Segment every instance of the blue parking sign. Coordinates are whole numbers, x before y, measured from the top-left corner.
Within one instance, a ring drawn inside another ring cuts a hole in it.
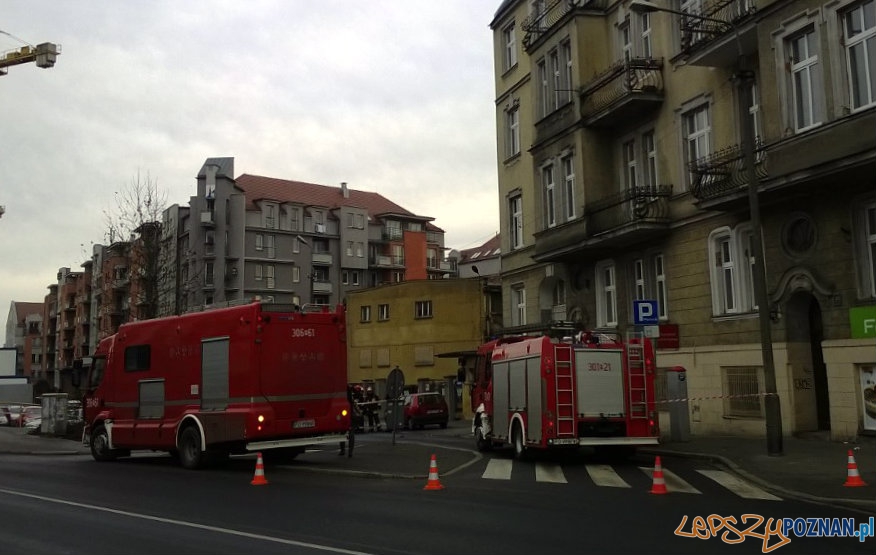
[[[634,325],[640,326],[649,325],[655,325],[659,324],[659,319],[657,301],[655,300],[634,300],[633,305]]]

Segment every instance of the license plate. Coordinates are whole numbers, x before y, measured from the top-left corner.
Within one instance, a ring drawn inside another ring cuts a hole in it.
[[[441,410],[429,410],[428,409],[427,414],[437,414],[441,413]]]
[[[579,441],[575,438],[571,438],[567,439],[563,438],[559,438],[557,439],[553,439],[552,442],[553,445],[577,445]]]
[[[315,427],[315,421],[312,419],[305,420],[300,420],[293,422],[293,428],[297,429],[304,428],[310,428]]]

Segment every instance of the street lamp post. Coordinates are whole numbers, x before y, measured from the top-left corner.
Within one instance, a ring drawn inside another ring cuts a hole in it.
[[[770,319],[763,252],[763,233],[758,195],[759,183],[755,166],[755,136],[754,123],[748,111],[753,102],[752,93],[752,86],[754,82],[754,72],[749,69],[741,44],[738,27],[733,23],[693,13],[689,13],[662,7],[644,0],[633,0],[629,6],[630,11],[637,13],[665,12],[731,27],[735,33],[738,50],[738,55],[735,79],[737,91],[739,117],[742,128],[742,148],[748,186],[748,198],[753,237],[751,246],[754,258],[753,283],[758,312],[765,387],[765,423],[768,455],[779,456],[783,454],[783,440],[780,401],[777,392],[775,366],[772,345]]]

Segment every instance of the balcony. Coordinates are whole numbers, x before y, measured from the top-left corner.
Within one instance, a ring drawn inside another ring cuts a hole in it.
[[[312,264],[317,265],[330,266],[333,261],[332,255],[329,253],[312,253]]]
[[[537,43],[540,38],[546,35],[548,31],[573,10],[573,3],[569,0],[548,0],[541,5],[539,10],[534,12],[524,19],[521,26],[524,32],[523,43],[524,47],[528,52]],[[533,5],[538,7],[538,2]]]
[[[700,208],[721,209],[737,204],[748,204],[747,188],[748,176],[742,144],[728,147],[703,158],[690,162],[688,166],[692,178],[691,193],[699,202]],[[755,170],[760,181],[768,177],[766,152],[761,141],[757,140],[755,151]]]
[[[215,227],[215,217],[214,212],[209,210],[205,210],[200,212],[200,223],[202,227]]]
[[[314,280],[312,284],[312,292],[315,294],[331,294],[333,290],[333,284],[329,281],[320,281]]]
[[[637,121],[650,112],[660,107],[664,99],[664,87],[662,71],[663,65],[662,59],[656,60],[648,58],[634,58],[629,60],[620,60],[585,85],[582,92],[582,104],[581,111],[585,125],[596,127],[603,126],[614,126],[632,121]]]
[[[680,16],[682,51],[685,55],[687,64],[708,67],[736,67],[740,54],[747,56],[757,52],[757,36],[755,16],[757,10],[754,0],[704,0],[700,16],[710,19],[706,20],[692,16]]]
[[[403,231],[398,228],[385,228],[382,233],[382,239],[386,241],[401,241],[403,238]]]
[[[564,101],[566,103],[546,116],[536,122],[535,129],[535,136],[532,147],[533,151],[551,139],[563,133],[579,123],[579,115],[575,107],[574,102],[568,101]]]
[[[602,198],[585,206],[583,218],[535,234],[536,240],[534,259],[540,262],[570,260],[582,254],[598,254],[659,238],[669,232],[669,200],[672,190],[672,185],[631,187]]]

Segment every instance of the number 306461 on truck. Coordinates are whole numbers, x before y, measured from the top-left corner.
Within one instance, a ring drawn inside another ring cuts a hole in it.
[[[324,306],[318,311],[302,311],[293,306],[256,303],[124,324],[117,333],[100,341],[88,375],[84,403],[85,428],[82,440],[97,461],[109,461],[137,450],[167,451],[177,456],[185,468],[199,468],[213,459],[257,451],[290,458],[302,453],[307,446],[345,441],[350,425],[350,409],[346,391],[345,308],[339,305],[333,312]]]
[[[654,394],[655,362],[653,344],[640,334],[632,334],[624,340],[612,335],[581,333],[575,338],[556,339],[548,336],[501,338],[482,345],[477,350],[476,375],[471,397],[474,414],[472,426],[478,449],[484,450],[494,446],[511,445],[517,458],[523,458],[527,450],[563,449],[582,446],[611,449],[623,454],[631,454],[638,445],[658,444],[659,436]]]

